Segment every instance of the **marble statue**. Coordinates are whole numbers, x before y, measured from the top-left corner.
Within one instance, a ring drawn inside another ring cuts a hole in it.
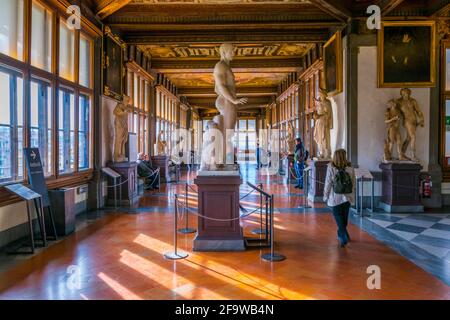
[[[291,122],[288,122],[288,133],[286,139],[287,152],[289,155],[294,154],[296,142],[295,139],[295,129]]]
[[[163,139],[164,132],[165,131],[161,130],[158,135],[157,144],[157,154],[160,155],[165,155],[166,153],[167,142],[164,140]]]
[[[397,99],[397,103],[403,115],[403,125],[406,130],[406,138],[402,146],[402,153],[406,154],[408,147],[410,148],[412,157],[411,158],[412,161],[418,162],[419,160],[416,155],[416,132],[417,126],[424,127],[424,116],[418,105],[417,101],[411,97],[411,89],[405,88],[400,90],[401,98]]]
[[[114,162],[122,162],[126,161],[125,153],[125,146],[128,140],[128,114],[131,110],[129,106],[130,101],[130,97],[124,95],[123,101],[118,103],[113,112],[115,117],[114,122]]]
[[[333,127],[333,115],[331,103],[327,96],[328,96],[326,91],[320,88],[319,93],[319,99],[316,99],[316,109],[314,113],[314,117],[315,121],[314,126],[314,139],[317,144],[318,148],[318,159],[331,159],[331,142],[330,131]]]
[[[211,120],[207,122],[207,126],[203,141],[202,150],[201,162],[200,169],[201,171],[206,170],[217,170],[218,167],[222,167],[220,162],[216,161],[216,149],[212,146],[215,142],[214,134],[213,136],[212,131],[214,129],[219,130],[219,124],[215,121]]]
[[[225,43],[220,46],[220,52],[221,60],[216,64],[214,69],[215,91],[218,96],[215,104],[220,114],[214,118],[218,128],[222,132],[224,139],[224,159],[223,163],[226,163],[226,158],[235,157],[234,148],[231,142],[225,140],[231,138],[226,136],[227,130],[235,130],[237,118],[237,113],[238,105],[246,104],[248,100],[247,98],[237,98],[235,78],[232,70],[230,64],[234,57],[235,46],[230,43]]]
[[[385,123],[387,127],[387,139],[385,140],[384,151],[384,161],[393,161],[392,151],[395,143],[396,144],[398,156],[398,160],[409,160],[404,154],[402,150],[403,141],[401,137],[400,128],[401,122],[403,118],[403,114],[399,108],[396,100],[394,98],[388,102],[388,107],[385,113]]]

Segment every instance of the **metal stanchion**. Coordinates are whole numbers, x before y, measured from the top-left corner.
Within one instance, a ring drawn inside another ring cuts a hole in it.
[[[183,234],[189,234],[197,232],[198,231],[194,228],[189,228],[189,219],[188,200],[188,183],[186,183],[185,186],[185,211],[186,209],[185,218],[185,228],[179,229],[177,231]]]
[[[309,170],[303,170],[303,180],[304,186],[303,197],[303,205],[301,205],[297,208],[309,209],[307,208],[313,208],[309,205],[308,201],[309,183],[309,174]],[[308,172],[307,174],[304,173],[307,172]],[[306,179],[305,178],[306,175]]]
[[[282,261],[286,259],[286,256],[274,252],[274,221],[273,198],[273,194],[270,198],[270,213],[271,217],[270,236],[270,253],[264,254],[261,257],[263,260],[271,262],[277,262]]]
[[[262,210],[263,202],[263,195],[264,194],[260,193],[260,228],[256,228],[251,231],[253,235],[254,234],[258,234],[259,235],[264,234],[266,233],[264,229],[262,228],[263,226]],[[262,190],[263,187],[262,183],[258,185]]]
[[[178,210],[178,198],[176,194],[175,197],[175,206],[174,227],[174,252],[170,252],[164,253],[164,257],[167,259],[172,260],[176,260],[183,259],[189,256],[188,255],[188,254],[184,252],[179,252],[177,249],[177,230]]]

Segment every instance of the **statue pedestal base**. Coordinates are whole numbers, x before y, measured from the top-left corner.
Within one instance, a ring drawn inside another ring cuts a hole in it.
[[[240,226],[239,217],[240,213],[239,208],[239,187],[243,183],[238,171],[217,171],[218,175],[214,175],[215,171],[205,171],[200,173],[194,181],[198,188],[198,212],[200,216],[198,218],[198,233],[194,241],[194,251],[241,251],[245,250],[245,246],[242,229]],[[201,216],[206,217],[225,221],[210,220]]]
[[[122,195],[122,199],[120,205],[130,206],[137,203],[139,198],[138,194],[137,175],[137,162],[118,162],[114,163],[108,163],[108,167],[122,175],[122,182],[127,181],[117,188],[117,199],[120,200],[119,195],[119,188],[121,188]],[[115,205],[114,200],[114,188],[108,188],[107,205]],[[107,185],[113,185],[114,181],[112,179]],[[116,182],[119,183],[119,181]]]
[[[308,195],[308,199],[313,202],[323,202],[323,193],[326,176],[327,166],[330,160],[313,160],[311,164],[311,169],[308,178],[308,188],[309,186]]]
[[[424,208],[420,200],[419,187],[419,178],[422,167],[421,164],[409,162],[388,162],[382,163],[379,166],[382,171],[382,197],[379,205],[381,209],[387,212],[423,212]]]
[[[151,157],[153,166],[156,167],[160,168],[160,178],[161,183],[166,183],[170,181],[169,170],[169,157],[166,155],[159,155],[157,156],[153,156]]]

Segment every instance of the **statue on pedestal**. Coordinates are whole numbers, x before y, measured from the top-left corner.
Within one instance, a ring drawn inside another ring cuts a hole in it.
[[[235,48],[233,44],[229,43],[225,43],[220,46],[220,52],[221,60],[216,65],[214,69],[215,91],[217,93],[218,97],[216,101],[216,107],[220,113],[220,115],[215,117],[214,121],[217,125],[218,129],[222,132],[224,140],[224,159],[222,163],[226,163],[226,157],[235,156],[233,147],[231,141],[227,141],[226,132],[227,130],[235,130],[237,118],[237,106],[248,102],[247,98],[237,98],[236,93],[236,87],[235,78],[231,68],[230,63],[233,60]]]
[[[160,155],[166,155],[166,151],[167,143],[165,140],[163,140],[164,131],[162,130],[161,129],[158,135],[157,144],[157,154]]]
[[[402,153],[405,154],[409,146],[412,154],[411,161],[420,162],[416,155],[416,149],[415,145],[416,139],[416,132],[417,126],[424,127],[424,116],[418,105],[417,101],[411,97],[411,89],[405,88],[401,89],[400,93],[402,97],[397,100],[397,103],[403,115],[403,126],[405,127],[407,135],[402,147]]]
[[[315,121],[314,126],[314,139],[317,144],[318,148],[318,159],[331,159],[331,141],[330,132],[333,127],[333,115],[331,103],[325,90],[321,89],[319,91],[319,99],[316,99],[316,109],[314,113],[314,117]]]
[[[113,112],[115,117],[114,124],[114,162],[122,162],[126,161],[125,152],[125,146],[128,139],[128,114],[131,110],[129,106],[130,97],[124,95],[123,101],[118,103]]]
[[[296,146],[295,133],[295,129],[291,122],[288,122],[288,133],[286,139],[286,143],[288,156],[294,154],[295,144]]]
[[[385,140],[384,151],[384,161],[389,161],[393,160],[392,151],[394,144],[396,144],[398,156],[398,160],[409,160],[405,155],[402,149],[403,142],[401,136],[400,129],[400,125],[403,118],[403,114],[399,108],[396,100],[393,99],[388,102],[388,107],[385,113],[385,123],[387,126],[387,139]]]

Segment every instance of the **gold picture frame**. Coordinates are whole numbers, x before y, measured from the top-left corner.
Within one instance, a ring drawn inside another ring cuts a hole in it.
[[[436,86],[436,25],[434,21],[385,21],[381,23],[381,28],[378,32],[378,86],[390,88],[415,87],[432,87]]]
[[[323,48],[324,74],[325,78],[324,81],[326,90],[331,97],[342,92],[343,90],[343,68],[342,35],[341,31],[338,31],[326,42]]]
[[[104,27],[104,37],[102,45],[102,71],[101,75],[102,79],[102,94],[118,101],[122,101],[123,93],[123,72],[125,43],[117,36],[112,33],[110,27]]]

